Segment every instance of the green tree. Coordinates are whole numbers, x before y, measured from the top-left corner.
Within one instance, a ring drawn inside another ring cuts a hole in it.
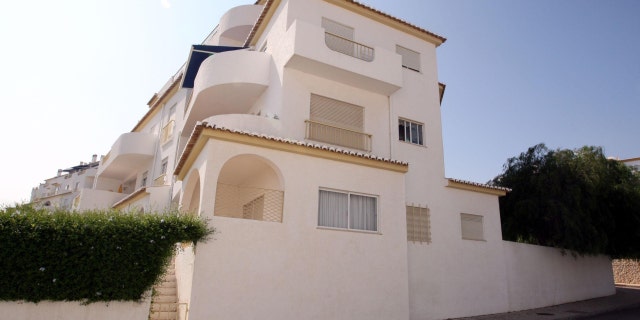
[[[543,143],[530,148],[516,157],[508,159],[501,174],[491,181],[493,185],[510,188],[512,191],[500,199],[500,206],[503,236],[507,240],[562,248],[581,254],[607,254],[615,258],[640,258],[640,177],[622,163],[605,157],[601,148],[587,146],[574,150],[563,149],[549,150]]]

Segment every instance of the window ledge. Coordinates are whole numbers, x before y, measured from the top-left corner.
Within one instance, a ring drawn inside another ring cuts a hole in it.
[[[462,240],[466,240],[477,241],[482,242],[486,242],[488,241],[484,239],[480,239],[468,238],[462,237]]]
[[[402,140],[398,140],[400,139],[396,140],[401,143],[402,143],[418,147],[429,148],[424,144],[417,144]]]
[[[321,226],[317,226],[316,229],[325,230],[342,231],[358,233],[373,234],[382,235],[382,232],[378,231],[373,231],[354,229],[350,229],[338,228]]]

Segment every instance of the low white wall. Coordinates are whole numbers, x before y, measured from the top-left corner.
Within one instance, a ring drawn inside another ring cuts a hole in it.
[[[150,303],[150,297],[141,302],[123,302],[93,303],[86,305],[81,305],[80,302],[59,302],[43,301],[38,303],[24,302],[0,302],[0,320],[67,320],[67,319],[80,320],[147,320],[149,315]]]
[[[574,257],[568,253],[563,255],[560,249],[505,241],[503,243],[506,266],[509,303],[509,311],[516,311],[560,304],[615,294],[611,261],[607,256],[581,256]]]

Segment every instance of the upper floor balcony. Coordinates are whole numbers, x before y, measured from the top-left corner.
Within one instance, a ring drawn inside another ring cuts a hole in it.
[[[287,61],[286,66],[359,88],[388,95],[398,90],[402,85],[402,57],[395,52],[382,47],[369,46],[326,31],[321,27],[302,20],[295,20],[285,34],[285,50],[291,50],[285,53]]]
[[[109,153],[103,158],[98,170],[97,176],[123,180],[148,166],[154,157],[156,137],[152,133],[130,132],[121,135],[113,145]]]
[[[264,7],[261,5],[244,5],[235,7],[226,12],[221,18],[218,27],[219,38],[218,45],[227,46],[242,46],[261,12]]]
[[[237,50],[227,52],[215,53],[203,61],[198,70],[194,82],[192,95],[185,118],[185,126],[182,131],[189,134],[197,121],[201,121],[212,116],[226,114],[243,114],[248,112],[268,86],[271,56],[263,52]]]

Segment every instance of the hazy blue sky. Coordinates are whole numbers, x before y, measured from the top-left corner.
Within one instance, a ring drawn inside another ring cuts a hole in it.
[[[438,49],[439,78],[448,85],[442,107],[446,172],[449,177],[485,182],[501,172],[503,162],[542,141],[552,148],[575,148],[584,145],[603,146],[607,155],[623,158],[640,157],[640,107],[640,1],[632,0],[394,0],[365,0],[366,4],[443,36],[449,40]],[[55,174],[57,170],[90,160],[92,154],[106,154],[119,134],[130,131],[147,109],[146,102],[186,60],[191,44],[200,43],[229,8],[254,1],[210,0],[70,1],[23,0],[4,5],[0,15],[0,35],[2,39],[0,98],[5,112],[0,129],[2,140],[1,168],[5,168],[0,195],[0,203],[8,204],[29,199],[31,188]]]

